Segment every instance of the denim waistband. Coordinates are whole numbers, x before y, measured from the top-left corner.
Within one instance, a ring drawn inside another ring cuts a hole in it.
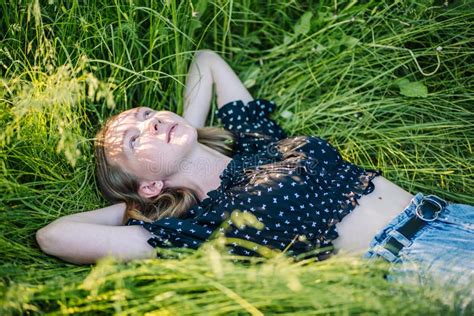
[[[407,207],[381,230],[373,238],[369,246],[369,249],[363,257],[369,259],[374,259],[379,256],[390,262],[398,262],[400,258],[384,247],[390,237],[394,238],[405,247],[407,247],[411,245],[414,239],[416,239],[418,235],[422,233],[424,227],[419,230],[413,237],[411,240],[402,235],[398,230],[400,228],[412,217],[417,216],[416,213],[417,206],[426,198],[422,193],[417,193],[412,199]],[[439,199],[445,202],[446,206],[441,210],[440,215],[445,211],[448,202],[436,196]]]

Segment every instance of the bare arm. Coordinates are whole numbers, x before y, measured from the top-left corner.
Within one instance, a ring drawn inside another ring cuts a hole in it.
[[[78,213],[62,217],[38,231],[36,237],[41,249],[46,253],[76,264],[85,264],[94,263],[99,259],[109,254],[125,261],[138,258],[147,258],[154,257],[154,249],[146,242],[153,235],[141,226],[121,226],[125,207],[123,203],[92,211]],[[185,108],[183,117],[196,127],[203,127],[209,111],[213,84],[216,88],[218,108],[229,102],[240,99],[244,102],[250,102],[253,98],[227,63],[217,53],[207,50],[197,52],[189,72],[185,92]]]
[[[125,208],[125,203],[112,205],[108,207],[92,211],[74,214],[62,217],[41,229],[36,234],[37,241],[43,251],[48,254],[69,262],[76,264],[89,264],[94,263],[100,258],[110,255],[120,260],[125,261],[142,258],[151,258],[155,256],[154,248],[147,243],[147,240],[152,237],[151,233],[140,226],[120,226]]]
[[[195,57],[190,67],[185,88],[184,109],[183,117],[196,127],[203,127],[209,112],[212,95],[212,88],[214,83],[217,96],[217,105],[219,109],[226,103],[236,100],[241,100],[245,103],[254,99],[231,68],[219,55],[212,51],[208,50],[202,50],[197,52]]]

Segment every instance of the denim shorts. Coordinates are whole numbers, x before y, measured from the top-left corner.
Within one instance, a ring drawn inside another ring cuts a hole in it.
[[[472,299],[474,295],[474,207],[469,205],[448,203],[441,211],[437,219],[426,223],[410,240],[401,235],[397,230],[412,217],[416,216],[416,206],[420,204],[424,198],[423,193],[418,193],[413,198],[408,206],[384,228],[375,235],[370,244],[368,252],[363,256],[371,260],[382,258],[392,263],[387,279],[391,281],[398,281],[414,283],[418,285],[427,285],[435,283],[444,286],[451,286],[456,289],[464,289],[464,293]],[[383,247],[391,236],[404,246],[396,255]]]

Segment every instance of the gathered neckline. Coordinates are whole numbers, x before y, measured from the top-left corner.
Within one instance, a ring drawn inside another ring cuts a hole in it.
[[[222,172],[219,176],[220,180],[220,184],[218,188],[212,190],[207,193],[208,196],[197,204],[204,208],[208,207],[212,200],[216,198],[223,193],[233,184],[238,182],[239,175],[245,166],[243,156],[239,154],[235,154]]]
[[[243,170],[247,168],[254,168],[267,163],[273,162],[276,160],[280,161],[282,158],[281,153],[277,151],[268,153],[268,150],[266,153],[258,152],[254,154],[247,155],[239,154],[234,154],[230,161],[219,176],[221,182],[218,188],[212,190],[207,193],[208,197],[198,203],[201,207],[206,208],[210,205],[213,200],[217,198],[222,194],[230,187],[240,183],[248,177]]]

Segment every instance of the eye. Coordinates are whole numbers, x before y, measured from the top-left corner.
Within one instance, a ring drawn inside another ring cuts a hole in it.
[[[144,112],[144,119],[147,119],[150,115],[152,112],[153,111],[147,110]]]
[[[136,144],[136,142],[138,138],[138,136],[132,136],[129,141],[130,147],[130,148],[134,149],[134,148]]]

